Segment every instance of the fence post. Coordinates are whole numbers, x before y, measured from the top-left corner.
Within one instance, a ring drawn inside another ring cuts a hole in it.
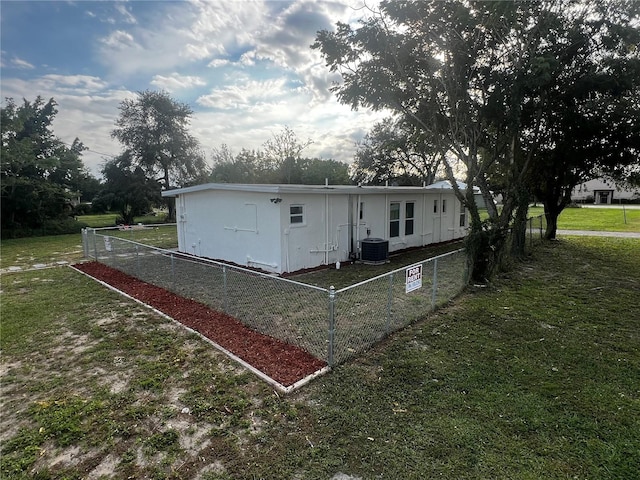
[[[81,232],[82,236],[83,251],[83,255],[84,259],[89,257],[88,252],[88,239],[87,228],[85,227],[86,228],[82,228]]]
[[[172,285],[172,289],[175,293],[175,257],[173,253],[171,253],[171,275]]]
[[[390,332],[391,324],[392,313],[393,295],[393,280],[394,274],[392,271],[389,277],[388,299],[387,304],[387,320],[385,330],[387,334]]]
[[[140,280],[140,276],[139,253],[139,247],[136,243],[135,247],[136,265],[136,275]]]
[[[96,239],[97,237],[95,229],[93,229],[93,242],[95,257],[95,261],[97,262],[99,261],[98,256],[97,245],[97,241]]]
[[[530,243],[530,247],[533,248],[533,218],[532,216],[529,220],[529,233]]]
[[[540,220],[540,239],[544,238],[543,237],[543,215],[541,215],[539,216]]]
[[[328,365],[333,367],[334,361],[334,345],[335,323],[335,300],[336,294],[334,286],[330,286],[329,293],[329,318],[328,341]]]
[[[437,291],[438,287],[437,274],[437,270],[438,260],[436,257],[433,261],[433,275],[432,296],[432,310],[434,310],[436,306]]]
[[[227,288],[227,275],[226,266],[222,266],[223,274],[223,312],[226,313],[228,312]]]
[[[116,247],[116,242],[111,242],[114,238],[115,237],[109,237],[110,239],[111,250],[111,255],[112,265],[110,265],[114,268],[117,268],[116,259],[116,251],[115,253]]]

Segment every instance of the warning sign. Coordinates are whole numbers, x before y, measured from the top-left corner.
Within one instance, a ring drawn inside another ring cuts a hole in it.
[[[406,269],[406,284],[405,289],[406,293],[413,291],[422,287],[422,275],[423,273],[422,264],[410,267]]]

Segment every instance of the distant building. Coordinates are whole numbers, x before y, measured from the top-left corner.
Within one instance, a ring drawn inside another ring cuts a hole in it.
[[[621,200],[636,200],[640,199],[640,189],[624,189],[619,187],[611,180],[602,178],[598,178],[579,184],[573,189],[571,197],[574,202],[583,203],[606,204],[616,203]]]

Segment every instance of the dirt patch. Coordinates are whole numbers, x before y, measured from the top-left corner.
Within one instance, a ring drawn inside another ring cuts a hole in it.
[[[272,337],[257,332],[249,328],[236,319],[221,312],[215,311],[203,304],[180,296],[161,288],[144,282],[105,265],[95,262],[76,264],[75,268],[114,287],[119,290],[162,312],[186,326],[196,331],[224,348],[284,386],[289,386],[326,366],[325,362],[314,357],[302,349]]]

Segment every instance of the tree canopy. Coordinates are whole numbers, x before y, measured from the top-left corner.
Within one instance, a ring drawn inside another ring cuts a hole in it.
[[[356,184],[384,184],[388,182],[406,185],[415,185],[430,184],[434,182],[442,161],[441,155],[442,151],[428,142],[422,141],[416,134],[415,128],[409,123],[389,120],[375,125],[359,145],[356,152],[351,177]]]
[[[174,100],[167,92],[147,91],[138,92],[137,98],[124,100],[120,106],[120,114],[116,122],[116,127],[112,132],[112,136],[120,141],[125,148],[125,153],[131,160],[133,165],[141,167],[149,177],[159,181],[165,190],[175,187],[180,187],[204,181],[207,175],[207,167],[198,142],[188,131],[190,118],[193,112],[189,106]],[[175,219],[173,203],[169,201],[169,219]]]
[[[143,215],[151,211],[153,207],[162,203],[160,182],[148,178],[141,167],[134,165],[133,159],[125,153],[106,162],[101,170],[105,179],[104,188],[93,201],[94,209],[108,211],[116,210],[120,215],[119,221],[129,225],[134,223],[134,217]]]
[[[593,0],[542,1],[538,2],[397,0],[382,2],[378,12],[374,12],[356,28],[339,22],[335,31],[319,31],[314,47],[320,49],[330,69],[341,74],[342,82],[333,87],[339,101],[357,108],[387,109],[420,132],[419,138],[441,152],[447,176],[453,181],[454,173],[449,158],[456,158],[466,167],[467,194],[454,189],[471,214],[471,230],[468,243],[473,277],[478,280],[491,276],[506,244],[507,233],[514,219],[516,232],[524,226],[528,204],[537,185],[533,179],[548,168],[550,162],[562,172],[583,171],[583,165],[569,162],[566,153],[571,147],[572,130],[571,110],[577,108],[586,125],[581,133],[583,139],[593,133],[594,126],[588,121],[598,114],[598,109],[587,108],[598,102],[605,108],[611,98],[617,99],[637,91],[638,37],[638,3],[625,1]],[[488,208],[489,220],[482,222],[471,188],[479,186]],[[491,194],[491,182],[495,179],[500,184],[504,198],[502,209],[497,209]],[[622,141],[623,122],[616,116],[618,124],[616,139]],[[604,158],[595,154],[593,162],[601,162]],[[603,140],[594,138],[591,145],[601,144]]]
[[[0,129],[2,138],[0,161],[1,205],[2,236],[21,236],[42,230],[53,222],[60,222],[69,218],[73,211],[73,205],[82,194],[83,187],[91,182],[92,178],[84,167],[81,158],[82,152],[86,147],[76,138],[71,145],[67,145],[54,135],[52,123],[57,113],[57,104],[53,98],[46,101],[39,95],[32,103],[24,98],[22,103],[18,104],[11,98],[6,99],[6,106],[1,109]]]
[[[301,143],[293,130],[285,126],[282,131],[275,134],[263,145],[263,150],[252,150],[242,149],[235,157],[230,148],[224,144],[219,148],[215,148],[212,153],[213,165],[210,177],[211,181],[223,183],[256,183],[279,184],[324,184],[326,179],[333,184],[346,184],[350,183],[347,164],[334,160],[302,157],[301,152],[313,142],[309,139]]]

